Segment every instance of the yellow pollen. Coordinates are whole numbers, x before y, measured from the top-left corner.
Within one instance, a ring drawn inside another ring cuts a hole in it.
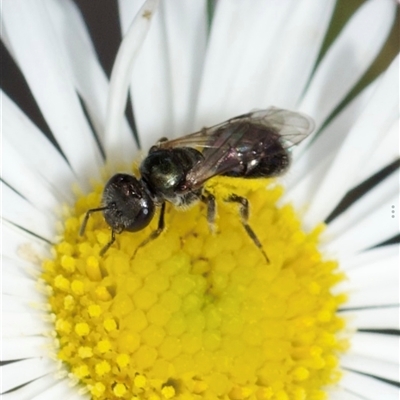
[[[89,334],[90,330],[90,328],[88,324],[86,323],[77,323],[75,327],[75,333],[80,336],[86,336]]]
[[[81,379],[89,375],[90,373],[89,369],[87,365],[82,365],[73,369],[73,373],[79,378]]]
[[[90,316],[92,318],[100,316],[101,312],[101,307],[97,304],[90,304],[88,308],[88,312]]]
[[[111,318],[107,318],[109,319],[104,320],[103,327],[104,325],[105,330],[109,332],[114,331],[117,327],[115,320]]]
[[[128,365],[130,361],[130,357],[126,354],[120,354],[116,357],[116,361],[118,365],[120,368],[124,368],[124,367],[128,366]]]
[[[61,257],[61,265],[65,270],[67,272],[72,273],[75,271],[75,267],[76,261],[73,257],[65,255]]]
[[[147,380],[145,376],[141,375],[137,375],[134,379],[134,386],[138,388],[144,388],[146,385]]]
[[[206,189],[217,198],[216,233],[211,235],[207,221],[205,204],[200,203],[182,212],[168,204],[165,219],[167,229],[156,239],[135,251],[138,247],[157,227],[157,215],[148,227],[139,232],[118,234],[114,243],[102,258],[98,253],[109,242],[111,233],[101,213],[94,213],[90,216],[84,236],[79,236],[80,225],[87,210],[100,207],[103,185],[96,185],[92,193],[78,198],[75,205],[68,210],[61,242],[54,247],[54,259],[44,261],[42,278],[50,288],[48,300],[52,309],[59,347],[58,356],[66,365],[72,376],[84,386],[94,400],[122,399],[127,400],[204,399],[245,400],[322,400],[328,398],[324,388],[337,382],[340,378],[338,357],[349,345],[339,334],[344,329],[344,321],[337,314],[338,307],[346,301],[346,296],[333,294],[331,289],[343,278],[335,261],[326,260],[318,250],[318,242],[323,224],[308,233],[302,230],[300,221],[291,205],[276,206],[284,190],[271,180],[251,180],[217,177],[208,182]],[[241,222],[238,204],[223,201],[232,193],[248,198],[250,207],[249,222],[270,260],[268,265],[259,249],[247,234]]]
[[[174,397],[175,393],[175,391],[174,387],[170,386],[166,386],[162,388],[161,392],[163,396],[167,399],[170,399]]]
[[[78,353],[79,357],[83,358],[89,358],[93,356],[93,353],[92,348],[88,347],[82,347],[84,346],[80,347],[79,346]]]
[[[110,364],[106,361],[102,361],[95,365],[95,371],[97,375],[102,376],[107,373],[110,372],[111,368]]]
[[[106,389],[106,386],[101,382],[96,382],[93,387],[92,385],[91,391],[91,394],[96,398],[97,398],[101,397],[104,393]]]
[[[101,281],[102,277],[102,275],[99,266],[99,261],[95,256],[91,256],[87,258],[86,263],[86,271],[88,278],[92,281]]]
[[[112,298],[112,297],[106,287],[102,286],[97,286],[95,290],[95,293],[96,297],[98,300],[106,302],[111,300]]]
[[[78,280],[73,280],[71,284],[71,290],[73,294],[80,296],[84,294],[84,284],[83,282]]]
[[[105,353],[111,350],[111,344],[109,340],[102,340],[98,342],[97,347],[98,351],[101,353]]]
[[[113,393],[119,398],[123,397],[123,396],[127,391],[126,386],[124,384],[118,383],[113,389]]]
[[[64,299],[64,306],[65,310],[71,311],[73,309],[75,301],[73,297],[70,295],[66,295]]]
[[[54,279],[54,284],[55,288],[59,289],[65,292],[68,292],[70,288],[70,281],[61,275],[57,275]]]

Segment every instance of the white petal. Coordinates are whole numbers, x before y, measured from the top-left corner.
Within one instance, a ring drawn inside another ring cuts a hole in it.
[[[359,355],[393,363],[399,363],[399,340],[397,335],[393,335],[373,333],[357,332],[351,339],[351,353],[357,354]]]
[[[34,207],[26,200],[1,182],[1,189],[3,193],[3,205],[1,217],[5,220],[22,228],[49,241],[49,242],[54,239],[55,216],[51,215],[46,215]]]
[[[5,400],[30,400],[34,396],[41,393],[41,392],[55,383],[54,377],[46,374],[57,371],[57,364],[53,361],[44,357],[39,358],[27,359],[5,365],[1,367],[2,379],[2,391],[5,392],[31,381],[44,376],[44,378],[38,380],[27,386],[9,394],[2,395]]]
[[[38,280],[40,273],[36,265],[34,268],[31,264],[21,260],[15,260],[2,256],[2,271],[7,272],[23,279]]]
[[[398,160],[399,154],[398,146],[399,142],[399,129],[400,121],[397,119],[388,131],[382,137],[380,143],[378,143],[367,163],[358,173],[354,182],[354,186],[356,186],[364,181],[373,175],[393,161]]]
[[[59,204],[59,199],[57,199],[54,192],[46,184],[42,177],[34,171],[30,169],[21,153],[10,144],[6,135],[2,141],[3,150],[2,154],[3,168],[3,180],[11,187],[19,193],[39,210],[45,212],[51,213]]]
[[[394,246],[385,246],[380,249],[375,249],[348,259],[340,263],[342,270],[346,273],[347,279],[335,286],[334,293],[349,293],[349,299],[342,309],[351,309],[355,307],[376,307],[380,305],[394,305],[398,304],[398,292],[397,283],[399,279],[398,262],[398,245]],[[394,319],[391,324],[395,323]]]
[[[297,172],[297,164],[294,164],[292,169],[287,172],[284,176],[279,179],[284,186],[292,185],[285,193],[280,202],[282,204],[289,202],[293,204],[298,211],[303,215],[312,205],[312,199],[320,184],[323,180],[328,170],[334,159],[334,154],[328,155],[319,162],[312,166],[305,164],[307,171],[303,176],[299,176],[296,182],[295,177],[299,175]],[[304,226],[307,230],[310,227],[306,225]],[[312,164],[312,160],[311,158],[310,164]]]
[[[325,127],[319,132],[316,131],[317,136],[308,138],[297,147],[293,149],[293,166],[284,177],[283,181],[288,191],[287,196],[296,200],[296,204],[300,205],[308,201],[313,195],[319,184],[319,180],[305,192],[308,197],[291,196],[290,193],[293,188],[297,191],[302,190],[297,188],[297,186],[303,185],[303,180],[307,179],[309,173],[313,174],[316,168],[320,168],[321,163],[325,165],[323,169],[324,175],[332,163],[331,162],[339,150],[348,133],[371,97],[377,86],[377,81],[375,81],[365,88]],[[326,159],[330,160],[329,164]]]
[[[342,306],[342,310],[349,310],[349,313],[354,312],[352,309],[357,308],[388,306],[392,307],[399,303],[398,294],[398,278],[397,263],[399,249],[398,244],[384,247],[373,249],[348,257],[339,258],[341,267],[351,278],[337,285],[334,289],[334,293],[341,293],[345,292],[349,293],[349,299],[347,303]],[[385,274],[380,272],[382,267],[386,268],[393,279],[382,287],[382,282],[385,278]],[[358,285],[358,277],[365,282],[363,287]],[[373,283],[376,279],[378,284],[374,286]],[[397,320],[391,320],[393,324]]]
[[[368,264],[372,264],[380,261],[385,262],[389,259],[398,256],[399,252],[399,244],[394,244],[392,245],[384,246],[376,248],[360,253],[354,255],[341,257],[339,260],[342,269],[346,271],[355,268],[361,267]]]
[[[386,132],[397,118],[399,113],[398,104],[398,91],[395,83],[398,78],[398,57],[388,69],[355,126],[351,130],[342,145],[334,161],[320,185],[316,194],[313,198],[311,207],[305,217],[305,225],[312,226],[319,221],[325,219],[342,198],[348,190],[352,188],[359,170],[371,155],[375,147],[380,143],[382,135]]]
[[[167,38],[168,42],[161,53],[161,44],[157,44],[161,39],[156,37],[161,32],[160,28],[151,28],[150,37],[146,39],[144,54],[139,56],[138,64],[145,63],[134,67],[140,69],[141,73],[134,73],[133,83],[136,88],[133,92],[133,96],[137,99],[134,105],[136,119],[144,121],[137,123],[142,134],[143,149],[146,149],[163,135],[172,136],[178,136],[193,130],[193,116],[205,49],[207,32],[206,11],[206,1],[190,2],[181,0],[172,2],[163,2],[158,12],[161,16],[164,31],[163,35]],[[129,26],[142,1],[119,1],[120,15],[123,32],[127,32]],[[150,73],[154,75],[144,82],[140,82]],[[147,118],[147,122],[139,113],[144,111]],[[163,119],[156,125],[161,113]],[[169,107],[170,114],[166,116]],[[167,71],[162,70],[166,65]],[[171,123],[170,129],[166,124]]]
[[[29,301],[29,300],[14,296],[5,294],[3,292],[2,297],[2,312],[19,313],[28,313],[33,312],[34,316],[36,313],[36,317],[40,319],[40,312],[37,310],[32,310],[32,306]]]
[[[77,180],[66,161],[49,141],[4,92],[1,92],[2,106],[2,125],[5,142],[13,146],[24,160],[26,167],[43,180],[51,192],[62,202],[72,202],[73,198],[71,190],[72,183]],[[12,173],[4,169],[4,177]],[[20,179],[19,187],[24,185],[24,180]],[[40,201],[40,198],[34,201]]]
[[[398,379],[399,369],[398,364],[374,359],[366,357],[353,354],[346,354],[341,357],[340,363],[341,367],[355,371],[364,373],[390,380],[395,381]]]
[[[382,260],[357,268],[352,269],[346,273],[349,290],[358,290],[370,288],[372,289],[380,287],[383,291],[386,286],[393,282],[399,282],[398,255],[397,256],[384,260],[384,263]]]
[[[393,283],[385,287],[384,290],[380,287],[372,289],[364,290],[360,290],[349,293],[349,299],[343,307],[344,310],[348,309],[359,308],[393,306],[399,304],[399,292],[398,283]]]
[[[125,140],[129,132],[125,129],[121,129],[121,122],[123,119],[128,94],[129,82],[131,78],[132,69],[138,58],[143,44],[151,25],[155,18],[154,14],[157,8],[158,0],[147,0],[139,11],[132,24],[119,49],[115,62],[111,76],[110,89],[108,100],[108,104],[105,139],[105,147],[107,155],[110,159],[118,162],[125,161],[131,161],[134,155],[134,148],[132,140]]]
[[[68,400],[91,400],[91,398],[88,393],[84,394],[81,394],[83,393],[76,388],[78,387],[74,387],[71,391],[73,393],[69,395]]]
[[[172,136],[172,98],[169,78],[168,63],[167,45],[163,13],[163,7],[159,7],[152,18],[151,26],[149,30],[148,34],[135,63],[132,73],[131,84],[131,93],[133,104],[136,125],[139,133],[142,149],[147,150],[158,139],[164,136]],[[137,4],[125,4],[120,1],[120,11],[130,13],[130,19],[125,15],[121,18],[125,25],[127,21],[132,21]]]
[[[2,10],[3,26],[5,41],[22,72],[48,125],[74,170],[84,182],[85,178],[98,176],[101,160],[100,153],[79,101],[72,78],[68,71],[69,62],[63,58],[64,54],[58,51],[60,46],[58,37],[55,32],[43,1],[27,2],[18,0],[5,4]]]
[[[293,109],[297,104],[303,92],[312,72],[334,9],[335,1],[300,0],[295,3],[288,14],[279,37],[275,37],[274,44],[270,52],[270,61],[268,70],[264,74],[262,81],[265,86],[264,95],[261,103],[274,105],[284,108]]]
[[[2,340],[2,358],[4,361],[13,360],[17,360],[27,358],[39,357],[48,356],[50,350],[54,348],[51,339],[41,336],[29,336],[25,337],[19,337],[15,338],[5,337]]]
[[[23,260],[29,262],[35,269],[41,262],[41,260],[51,257],[49,250],[49,244],[25,231],[6,221],[2,221],[2,241],[3,239],[2,255],[16,261]]]
[[[378,54],[388,36],[396,14],[396,4],[390,0],[369,0],[355,13],[330,48],[316,70],[306,94],[299,108],[316,119],[317,126],[320,126],[329,115],[340,103],[361,77]]]
[[[350,371],[346,371],[343,375],[343,377],[341,380],[340,385],[345,389],[356,395],[359,395],[360,400],[362,399],[369,400],[376,400],[380,399],[389,400],[398,400],[399,396],[399,389],[393,385],[388,384],[379,380]],[[342,400],[346,400],[345,396]]]
[[[49,332],[54,328],[48,323],[38,317],[38,315],[30,313],[20,313],[2,312],[2,325],[3,323],[2,333],[3,337],[19,337],[39,335]]]
[[[146,0],[118,0],[119,18],[121,26],[121,32],[123,36],[125,36],[134,18],[137,14],[143,5]]]
[[[340,316],[344,317],[348,320],[350,325],[359,329],[379,329],[383,330],[388,329],[400,329],[399,318],[399,308],[397,305],[396,307],[376,308],[369,309],[349,310],[344,310],[340,312]]]
[[[104,132],[108,86],[108,81],[105,73],[98,60],[98,58],[85,23],[76,5],[73,1],[69,0],[63,1],[47,1],[44,4],[49,14],[52,24],[59,39],[60,48],[57,50],[64,53],[64,60],[69,63],[68,68],[77,90],[84,101],[87,110],[96,131],[101,139]]]
[[[47,301],[44,295],[40,294],[36,288],[36,284],[35,280],[27,278],[23,278],[20,276],[12,274],[7,271],[3,271],[2,280],[2,292],[10,295],[24,298],[30,301]]]
[[[350,207],[329,223],[327,229],[324,233],[324,240],[331,241],[343,234],[360,221],[367,218],[370,214],[382,204],[387,203],[388,200],[393,198],[398,191],[398,185],[400,174],[398,170],[385,179],[350,206]],[[390,207],[387,211],[388,217],[392,218]]]
[[[218,123],[224,120],[248,111],[253,108],[263,108],[270,104],[264,104],[264,92],[268,91],[268,87],[261,91],[260,87],[266,78],[265,73],[272,61],[270,57],[270,50],[274,45],[295,2],[286,0],[277,2],[264,0],[246,2],[223,0],[218,2],[211,29],[211,33],[207,47],[207,52],[196,113],[195,124],[196,129]]]
[[[367,216],[353,224],[348,230],[338,237],[323,245],[321,249],[325,249],[331,254],[336,254],[338,258],[344,255],[358,252],[383,242],[394,237],[398,232],[398,216],[392,219],[391,206],[395,204],[399,204],[399,196],[397,192],[396,194],[380,205]]]
[[[173,134],[175,137],[190,133],[193,128],[193,123],[195,107],[206,48],[207,26],[206,1],[194,1],[180,0],[181,1],[165,2],[162,3],[166,33],[168,40],[168,49],[169,69],[172,95],[173,128]]]
[[[32,400],[45,400],[64,399],[66,400],[73,399],[76,395],[79,399],[80,397],[77,392],[78,391],[77,387],[70,387],[68,380],[65,379],[56,383],[56,384],[34,397],[32,397]]]
[[[369,400],[366,398],[361,398],[361,397],[346,390],[342,388],[333,388],[335,389],[328,388],[329,397],[329,400]]]

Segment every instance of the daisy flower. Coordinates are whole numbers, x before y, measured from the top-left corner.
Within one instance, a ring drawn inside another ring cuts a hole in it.
[[[109,83],[101,66],[82,14],[73,1],[10,1],[2,5],[2,41],[18,67],[34,100],[33,112],[25,113],[7,81],[2,92],[3,163],[2,180],[2,399],[227,399],[316,400],[397,399],[399,394],[398,192],[399,57],[371,84],[349,95],[384,46],[395,20],[398,5],[392,0],[367,0],[357,9],[325,52],[320,51],[336,5],[334,0],[243,1],[221,0],[215,4],[203,1],[118,1],[123,38]],[[215,234],[210,233],[203,203],[182,212],[167,204],[166,228],[159,237],[139,247],[157,226],[157,217],[140,233],[121,232],[103,257],[98,253],[110,241],[110,230],[100,212],[90,216],[83,235],[78,235],[87,210],[101,206],[104,184],[117,170],[136,174],[140,159],[160,137],[179,137],[253,110],[273,106],[305,113],[315,120],[316,131],[293,150],[290,172],[276,180],[252,180],[218,177],[207,182],[207,189],[215,194],[218,214]],[[270,262],[244,231],[237,205],[224,201],[232,192],[249,200],[249,222]],[[124,112],[128,92],[133,104],[134,124],[128,122]]]

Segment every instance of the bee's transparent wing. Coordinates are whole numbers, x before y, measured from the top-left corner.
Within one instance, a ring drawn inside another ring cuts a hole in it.
[[[303,140],[314,130],[315,124],[312,118],[304,114],[297,112],[281,109],[275,107],[271,107],[266,109],[253,111],[249,113],[238,116],[219,124],[179,138],[162,142],[157,145],[160,148],[191,147],[199,149],[217,147],[221,141],[215,140],[215,136],[218,132],[222,133],[221,128],[228,128],[230,124],[242,121],[260,125],[272,130],[281,136],[284,147],[288,148],[299,143]]]
[[[285,149],[298,144],[308,136],[315,128],[315,124],[312,118],[302,113],[281,109],[275,107],[271,107],[264,110],[257,110],[247,114],[249,119],[254,122],[274,130],[282,137]]]
[[[228,123],[228,121],[216,125],[208,128],[204,128],[201,130],[181,137],[176,139],[168,140],[159,142],[156,146],[161,149],[168,149],[180,147],[190,147],[199,149],[213,147],[209,140],[214,137],[216,131]]]
[[[250,124],[246,122],[240,121],[236,124],[227,124],[227,127],[219,131],[217,135],[212,137],[212,145],[205,148],[204,155],[204,160],[195,165],[186,176],[187,186],[193,189],[199,188],[209,179],[214,176],[223,174],[232,170],[240,164],[241,160],[238,145],[243,142],[243,136],[249,131]]]
[[[159,148],[192,147],[202,151],[205,157],[203,161],[199,162],[187,175],[187,185],[192,189],[199,188],[211,177],[228,172],[239,165],[241,161],[240,148],[245,146],[254,144],[254,139],[250,133],[253,126],[265,128],[264,150],[267,151],[270,145],[272,146],[276,140],[273,136],[279,135],[282,146],[287,149],[299,143],[307,137],[314,130],[314,123],[311,118],[301,113],[271,107],[263,110],[258,110],[235,117],[225,122],[177,139],[158,143]],[[268,153],[268,156],[273,156],[273,153]],[[259,155],[255,154],[254,161]],[[246,162],[251,162],[248,158]]]

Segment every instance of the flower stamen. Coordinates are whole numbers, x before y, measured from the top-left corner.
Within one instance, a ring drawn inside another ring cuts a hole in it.
[[[115,243],[102,258],[99,253],[109,235],[109,229],[99,212],[88,221],[84,237],[79,236],[79,223],[88,209],[99,207],[102,187],[97,186],[93,193],[79,198],[64,225],[63,241],[55,246],[56,257],[43,263],[43,278],[52,289],[49,293],[49,302],[55,317],[55,328],[59,342],[58,357],[67,365],[73,376],[83,384],[95,399],[209,398],[217,396],[228,399],[324,399],[324,386],[338,381],[338,353],[343,350],[343,343],[336,335],[345,325],[335,312],[345,297],[331,294],[331,288],[343,278],[334,261],[325,261],[317,249],[320,227],[308,234],[304,232],[292,207],[288,205],[278,208],[276,204],[283,190],[266,180],[247,180],[219,177],[208,182],[207,191],[216,196],[218,206],[217,231],[215,235],[210,234],[203,203],[183,212],[167,206],[166,219],[167,229],[155,240],[147,244],[134,255],[136,248],[154,229],[155,220],[143,232],[118,234]],[[233,193],[248,198],[250,206],[249,220],[270,260],[269,264],[244,230],[238,214],[237,205],[222,201]]]

